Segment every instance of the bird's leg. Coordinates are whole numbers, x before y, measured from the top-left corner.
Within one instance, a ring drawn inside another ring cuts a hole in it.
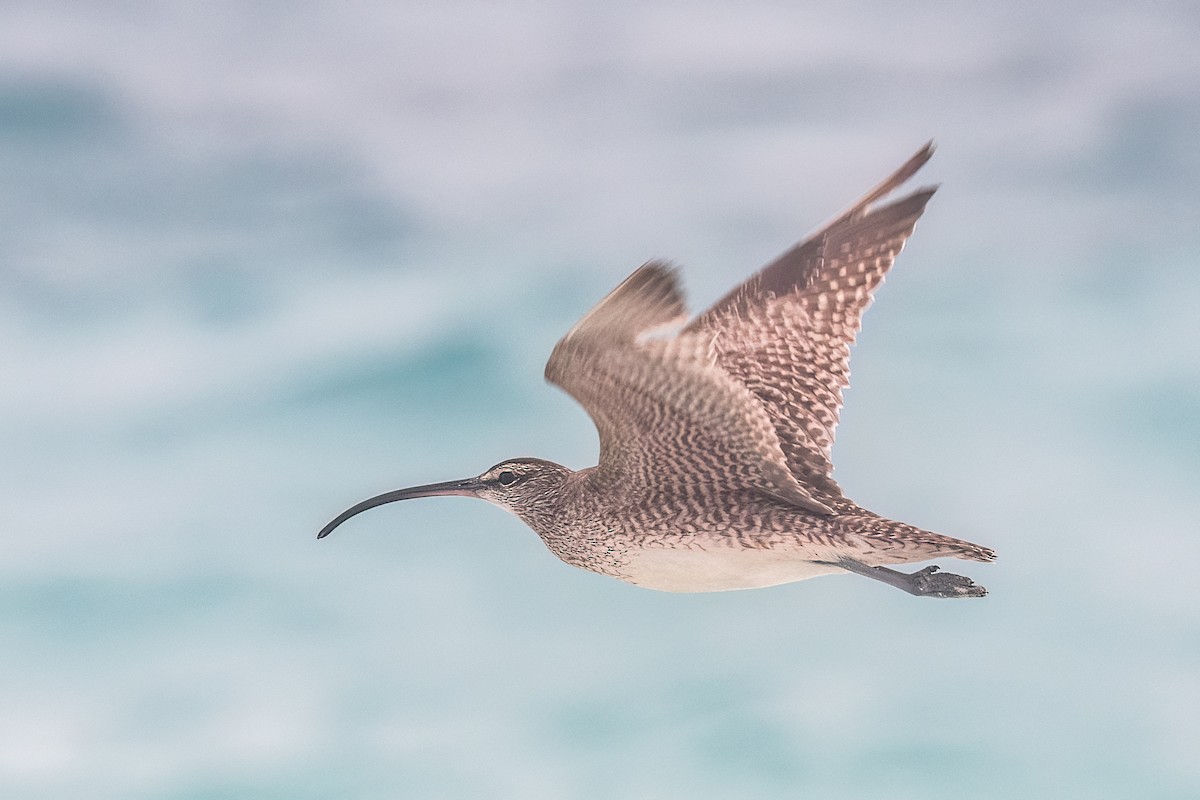
[[[968,577],[941,572],[937,566],[928,566],[914,573],[906,573],[880,566],[870,566],[854,560],[842,558],[837,565],[851,572],[883,582],[916,596],[945,598],[978,597],[986,596],[987,592],[985,588],[976,584]]]

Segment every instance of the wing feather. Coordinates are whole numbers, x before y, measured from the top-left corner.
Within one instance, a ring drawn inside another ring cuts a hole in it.
[[[832,477],[831,450],[849,374],[850,349],[861,326],[861,317],[937,188],[925,188],[883,207],[871,206],[918,170],[933,153],[929,144],[841,216],[764,268],[708,309],[685,328],[684,334],[711,334],[713,360],[760,401],[775,429],[790,469],[802,485],[812,487],[818,497],[836,505],[843,495]]]
[[[715,481],[729,488],[754,488],[783,501],[819,513],[830,513],[831,508],[813,498],[793,477],[769,416],[749,391],[716,366],[711,357],[711,336],[704,334],[649,339],[643,334],[682,318],[685,309],[674,270],[656,261],[641,267],[589,312],[556,346],[546,366],[546,379],[564,389],[586,409],[598,429],[601,447],[599,470],[643,487],[667,488],[686,496]]]

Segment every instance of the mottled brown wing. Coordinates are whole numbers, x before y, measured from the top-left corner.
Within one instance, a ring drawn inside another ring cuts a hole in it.
[[[749,391],[713,363],[708,334],[654,338],[647,333],[687,318],[674,270],[655,262],[643,266],[600,302],[556,346],[546,366],[546,379],[564,389],[586,409],[597,427],[601,446],[599,469],[632,485],[668,489],[685,496],[717,483],[727,488],[752,488],[796,506],[827,515],[831,510],[800,485],[790,470],[770,417]]]
[[[929,144],[845,214],[771,263],[690,323],[684,333],[710,333],[716,363],[757,397],[771,419],[792,473],[818,497],[837,506],[842,494],[832,476],[831,451],[842,401],[842,390],[848,386],[850,349],[861,326],[861,317],[936,189],[926,188],[891,204],[873,209],[872,205],[913,174],[933,153]]]

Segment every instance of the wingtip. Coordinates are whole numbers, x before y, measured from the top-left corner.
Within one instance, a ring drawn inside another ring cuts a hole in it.
[[[935,140],[931,138],[922,145],[905,163],[896,173],[907,172],[907,176],[911,176],[929,161],[935,153],[937,148],[937,144]]]
[[[667,261],[655,260],[643,264],[593,307],[567,334],[559,344],[582,335],[632,340],[645,331],[667,324],[674,324],[687,313],[677,266]],[[547,378],[554,381],[547,363]]]
[[[871,212],[874,204],[886,197],[906,182],[922,168],[932,157],[936,149],[936,142],[931,138],[898,168],[854,203],[851,207],[822,230],[826,230],[834,225],[853,219],[865,216]],[[924,187],[913,194],[920,194],[927,191],[931,196],[937,187]]]

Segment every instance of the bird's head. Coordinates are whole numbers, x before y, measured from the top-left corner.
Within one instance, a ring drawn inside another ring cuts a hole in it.
[[[570,469],[549,461],[531,458],[518,458],[501,462],[476,477],[391,491],[366,500],[344,511],[320,531],[317,538],[323,538],[351,517],[376,506],[407,499],[438,496],[466,496],[480,498],[507,509],[528,522],[540,516],[552,513],[564,485],[572,473]]]

